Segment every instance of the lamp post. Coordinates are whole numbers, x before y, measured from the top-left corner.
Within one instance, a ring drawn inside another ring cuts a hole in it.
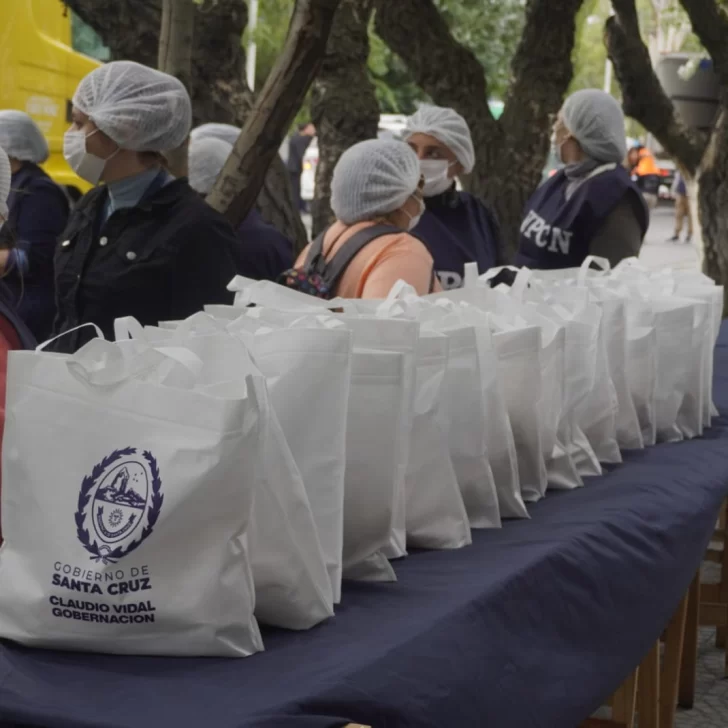
[[[248,24],[249,38],[247,52],[246,63],[247,83],[250,89],[254,90],[255,86],[257,47],[255,37],[258,19],[259,4],[259,0],[249,0],[249,11]]]

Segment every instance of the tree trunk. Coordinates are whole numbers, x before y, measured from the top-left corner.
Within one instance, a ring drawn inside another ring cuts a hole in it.
[[[330,187],[333,171],[342,153],[356,143],[377,137],[379,109],[374,87],[369,78],[367,64],[369,53],[368,25],[373,9],[373,0],[342,0],[335,16],[322,67],[313,85],[311,103],[312,117],[316,126],[319,150],[319,160],[316,173],[316,195],[313,210],[313,235],[317,235],[334,220],[330,204]]]
[[[207,0],[197,7],[195,15],[195,33],[192,51],[192,76],[189,88],[193,104],[193,123],[218,122],[242,126],[253,105],[253,95],[244,80],[244,56],[240,42],[247,22],[247,7],[244,0]],[[115,57],[133,60],[152,67],[156,66],[162,11],[162,0],[64,0],[65,4],[98,33]],[[267,173],[264,186],[257,200],[257,206],[264,219],[275,227],[299,248],[306,244],[307,235],[293,200],[287,170],[277,154]]]
[[[503,114],[498,122],[493,118],[488,105],[488,88],[483,69],[474,54],[455,41],[433,0],[376,0],[376,31],[391,49],[402,57],[418,84],[440,105],[454,108],[465,118],[471,129],[477,160],[473,174],[465,182],[466,188],[492,205],[500,220],[507,249],[513,254],[516,248],[523,207],[540,182],[548,151],[549,125],[560,106],[573,74],[571,58],[575,37],[575,19],[584,0],[527,0],[525,29],[511,65],[512,79]]]
[[[690,175],[696,175],[705,147],[705,139],[698,133],[688,128],[678,116],[672,103],[665,93],[653,69],[649,52],[641,37],[635,0],[612,0],[616,14],[607,20],[605,28],[605,41],[609,57],[612,62],[617,80],[622,90],[624,113],[638,121],[656,137],[665,150],[681,164]]]
[[[720,116],[708,140],[703,133],[686,127],[660,85],[653,70],[647,49],[641,37],[635,0],[612,0],[616,15],[607,22],[605,35],[608,51],[623,92],[625,113],[632,116],[650,131],[681,167],[698,179],[698,206],[704,251],[704,271],[720,285],[728,285],[728,151],[728,18],[713,0],[680,0],[689,16],[694,31],[710,54],[721,83]],[[724,312],[728,315],[728,298]]]
[[[195,14],[195,6],[191,0],[163,0],[163,5],[157,67],[180,80],[189,91],[191,82],[192,54]],[[165,154],[169,170],[177,177],[188,176],[188,145],[186,140],[182,146]]]
[[[702,162],[699,183],[698,207],[704,246],[704,272],[720,284],[728,286],[728,208],[728,117],[727,106],[723,103],[723,108]],[[724,314],[728,315],[728,298],[725,303]]]
[[[213,208],[223,213],[235,226],[243,220],[254,204],[271,161],[276,157],[283,138],[295,116],[322,62],[335,13],[340,0],[297,0],[294,13],[284,47],[262,90],[256,99],[239,138],[207,200]]]

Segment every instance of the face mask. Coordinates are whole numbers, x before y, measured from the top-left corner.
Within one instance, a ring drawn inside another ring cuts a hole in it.
[[[418,201],[419,207],[419,213],[413,216],[408,212],[404,209],[403,211],[410,219],[407,230],[411,231],[417,226],[421,219],[421,218],[425,211],[426,207],[424,201],[420,198],[414,195],[412,196]]]
[[[65,159],[78,176],[92,184],[97,185],[103,173],[107,161],[115,156],[121,149],[117,149],[108,159],[103,159],[86,151],[86,139],[96,133],[97,129],[87,135],[81,131],[67,131],[64,135],[64,142],[63,153]]]
[[[557,159],[563,164],[567,163],[563,160],[562,151],[564,145],[571,137],[570,135],[566,135],[562,141],[558,142],[555,134],[553,134],[551,138],[552,150]]]
[[[433,197],[442,194],[451,187],[453,182],[448,173],[452,164],[445,160],[420,160],[420,169],[425,181],[423,191],[424,197]]]

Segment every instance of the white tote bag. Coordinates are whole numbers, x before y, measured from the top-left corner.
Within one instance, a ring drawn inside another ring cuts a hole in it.
[[[255,334],[238,332],[248,346],[256,365],[266,378],[270,400],[302,478],[313,514],[332,587],[335,603],[340,602],[342,569],[344,489],[349,391],[352,362],[352,335],[347,329],[305,328],[272,329],[262,326]]]
[[[349,402],[349,416],[346,429],[346,469],[344,495],[344,577],[363,581],[396,581],[396,576],[385,554],[389,545],[398,493],[397,486],[400,475],[402,451],[405,446],[402,433],[411,410],[405,389],[405,367],[403,354],[378,350],[354,349]]]
[[[474,326],[477,354],[485,412],[485,433],[487,456],[496,490],[501,518],[530,518],[521,494],[517,453],[504,393],[499,377],[498,356],[492,340],[490,319],[486,312],[495,309],[494,293],[489,288],[471,287],[427,296],[426,300],[448,300],[454,302],[469,304],[470,309],[461,305],[454,310],[448,306],[439,312],[441,317],[448,311],[464,324]]]
[[[541,330],[534,325],[517,329],[503,329],[492,335],[499,362],[499,380],[503,388],[516,447],[521,493],[526,502],[536,502],[546,494],[547,476],[542,443],[542,428],[540,423],[541,373],[540,351],[541,347]]]
[[[419,325],[416,321],[397,318],[388,318],[366,315],[347,315],[336,318],[352,331],[354,348],[400,353],[403,358],[402,385],[404,392],[406,407],[400,430],[396,432],[398,457],[397,468],[397,476],[394,484],[395,490],[395,505],[390,542],[384,551],[389,558],[399,558],[406,555],[406,508],[405,479],[408,466],[415,390],[416,368],[416,357],[419,333]]]
[[[470,325],[463,325],[460,318],[454,315],[442,317],[435,311],[423,317],[423,328],[445,334],[449,340],[449,354],[443,401],[446,418],[449,424],[449,445],[451,458],[469,518],[471,528],[487,528],[500,527],[500,512],[497,493],[488,455],[486,425],[487,414],[483,386],[484,379],[479,347],[477,327]]]
[[[627,369],[627,350],[628,330],[626,309],[628,302],[626,297],[601,285],[591,285],[590,290],[599,301],[602,311],[602,324],[605,340],[610,377],[614,386],[617,399],[616,429],[618,446],[622,449],[643,449],[644,443],[638,417],[630,390]]]
[[[406,515],[407,543],[416,548],[443,549],[461,548],[472,542],[467,514],[450,456],[448,441],[449,424],[446,419],[442,400],[449,353],[449,342],[446,336],[432,332],[422,332],[418,342],[414,412],[406,480]]]
[[[129,358],[114,344],[95,339],[71,358],[32,352],[14,352],[9,356],[6,427],[4,436],[2,510],[4,543],[0,552],[0,636],[36,647],[130,654],[213,656],[246,656],[263,648],[253,611],[254,595],[246,540],[259,460],[261,409],[252,379],[244,398],[218,398],[165,385],[166,354],[155,362],[149,351]]]
[[[657,436],[657,441],[678,441],[684,439],[677,424],[677,418],[689,385],[689,359],[687,355],[693,343],[693,307],[691,303],[672,298],[666,299],[650,299],[655,315],[655,328],[657,336],[657,378],[655,388],[655,413]]]
[[[692,346],[684,355],[689,358],[686,375],[687,379],[685,396],[678,412],[676,424],[684,438],[690,439],[702,436],[704,429],[704,408],[706,400],[705,393],[707,386],[705,379],[706,370],[705,363],[706,356],[712,357],[713,353],[710,344],[710,334],[712,313],[710,302],[696,297],[694,301],[693,314]]]
[[[262,452],[263,462],[258,471],[258,482],[249,532],[250,556],[256,595],[256,616],[262,623],[290,629],[307,629],[333,615],[333,594],[315,524],[303,482],[274,410],[267,407],[269,414],[263,439]],[[148,326],[144,333],[152,340],[161,338],[187,348],[200,358],[203,364],[200,380],[206,387],[207,392],[222,396],[238,391],[249,374],[263,378],[254,366],[241,340],[223,332],[210,334],[194,334],[194,328],[210,329],[200,317],[194,317],[174,333]],[[267,402],[267,392],[258,395]]]

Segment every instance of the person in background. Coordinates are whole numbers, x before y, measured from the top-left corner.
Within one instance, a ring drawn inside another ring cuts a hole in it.
[[[0,281],[0,451],[2,447],[2,441],[4,429],[8,355],[11,350],[35,348],[36,341],[31,332],[20,317],[13,303],[11,294],[3,281]],[[0,146],[0,235],[8,223],[9,210],[7,202],[9,197],[11,186],[11,163],[6,154]],[[3,536],[0,532],[0,543]]]
[[[469,127],[463,117],[451,109],[423,104],[408,120],[404,137],[420,159],[420,168],[425,181],[424,192],[426,210],[420,222],[413,232],[423,241],[434,258],[436,271],[443,287],[448,289],[462,287],[465,263],[477,262],[480,273],[507,263],[498,222],[493,212],[474,196],[456,189],[456,177],[471,173],[475,163],[475,155]]]
[[[0,147],[9,155],[12,181],[8,199],[9,213],[7,223],[0,231],[0,269],[4,274],[4,282],[20,316],[38,340],[43,341],[50,336],[55,315],[55,304],[53,259],[56,242],[67,223],[69,212],[69,201],[63,190],[39,167],[49,156],[48,144],[35,122],[24,112],[12,110],[0,111]]]
[[[637,145],[629,150],[627,157],[629,169],[633,179],[641,191],[650,209],[654,209],[658,203],[659,188],[661,179],[660,171],[652,154],[644,145]]]
[[[292,265],[293,259],[292,244],[274,228],[264,222],[257,211],[253,209],[236,231],[237,244],[233,250],[233,254],[239,274],[249,278],[275,281],[281,273]],[[212,188],[232,150],[232,146],[218,138],[192,135],[190,140],[189,151],[189,185],[204,198]]]
[[[315,125],[309,122],[299,125],[296,133],[292,135],[289,141],[289,148],[287,164],[293,193],[294,203],[299,211],[304,211],[304,206],[301,196],[301,177],[303,170],[303,166],[304,156],[316,133]]]
[[[589,254],[607,258],[613,266],[624,258],[637,255],[648,227],[649,213],[640,191],[622,165],[626,152],[624,116],[618,102],[611,96],[599,90],[588,89],[576,92],[566,100],[554,125],[554,143],[565,167],[539,187],[527,203],[520,229],[520,239],[515,264],[536,269],[552,269],[578,267]]]
[[[391,230],[375,237],[357,252],[343,271],[332,294],[345,298],[385,298],[399,278],[413,286],[420,295],[439,289],[434,272],[432,257],[422,242],[408,232],[417,225],[425,207],[422,197],[422,180],[417,156],[404,142],[391,140],[370,140],[355,145],[342,154],[334,170],[331,186],[331,205],[337,221],[322,235],[322,255],[328,263],[359,233],[377,225],[388,225]],[[306,271],[315,241],[303,251],[296,262],[296,269]]]
[[[693,235],[693,222],[687,186],[684,178],[681,172],[677,171],[673,182],[672,191],[675,198],[675,230],[674,235],[668,242],[679,242],[684,222],[687,218],[687,232],[684,243],[691,244]]]
[[[52,344],[56,351],[74,351],[94,334],[87,328],[74,330],[87,322],[97,324],[108,338],[113,336],[113,322],[117,317],[134,316],[143,324],[186,318],[210,303],[229,303],[233,299],[226,287],[237,272],[231,252],[237,243],[230,225],[192,190],[185,179],[175,179],[163,168],[163,152],[178,148],[188,137],[191,124],[191,101],[182,83],[171,76],[133,62],[119,61],[102,65],[83,78],[73,97],[72,124],[64,138],[64,157],[77,174],[92,184],[106,183],[84,195],[74,210],[56,252],[55,263],[58,311],[54,334],[67,334]]]

